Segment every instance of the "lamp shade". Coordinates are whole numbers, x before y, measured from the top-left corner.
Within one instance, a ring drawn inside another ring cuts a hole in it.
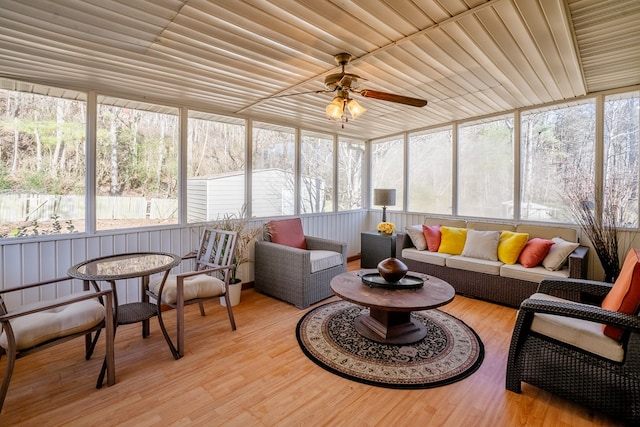
[[[366,112],[367,110],[358,103],[353,99],[349,99],[347,102],[347,107],[351,115],[352,119],[356,119]]]
[[[336,121],[340,121],[344,113],[344,102],[343,98],[339,97],[334,97],[331,103],[326,106],[326,114],[329,119]]]
[[[374,189],[374,205],[379,206],[395,206],[396,191],[395,189]]]

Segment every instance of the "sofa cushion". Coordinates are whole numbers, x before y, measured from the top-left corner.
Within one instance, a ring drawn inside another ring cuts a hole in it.
[[[575,228],[556,227],[544,225],[537,225],[521,224],[516,227],[516,232],[527,233],[531,237],[529,238],[538,237],[551,240],[554,237],[560,237],[569,242],[577,242],[577,232]]]
[[[269,221],[267,226],[272,242],[292,247],[303,249],[307,249],[305,237],[303,231],[302,223],[300,218],[290,218],[292,219],[276,220]]]
[[[465,228],[442,226],[440,227],[441,235],[441,241],[438,252],[442,253],[446,253],[454,255],[460,255],[463,251],[466,239],[467,229]]]
[[[493,261],[455,255],[446,259],[446,267],[455,268],[470,271],[494,275],[500,275],[500,268],[503,264],[499,261]]]
[[[529,240],[520,254],[518,261],[523,267],[530,268],[540,265],[549,252],[554,243],[550,240],[535,237]]]
[[[416,249],[421,251],[427,249],[427,242],[424,235],[423,230],[423,225],[414,225],[412,226],[407,226],[405,229],[411,240],[413,244]]]
[[[500,238],[500,231],[481,231],[469,229],[467,232],[464,247],[461,255],[465,257],[484,259],[492,261],[498,261],[498,256],[497,251]]]
[[[579,245],[578,243],[569,242],[559,237],[555,237],[551,239],[554,243],[551,247],[549,252],[542,262],[542,265],[549,270],[559,270],[564,264],[568,257]]]
[[[536,332],[582,349],[586,351],[614,361],[621,362],[624,360],[624,348],[619,342],[603,334],[600,323],[569,317],[556,315],[536,313],[533,317],[531,328],[532,331]],[[556,301],[567,301],[560,298],[541,293],[535,293],[529,298]]]
[[[324,250],[310,250],[311,273],[328,269],[342,264],[343,262],[342,254],[337,252]]]
[[[487,222],[471,221],[467,223],[466,228],[471,229],[483,231],[501,231],[505,230],[510,231],[515,231],[516,227],[512,224],[505,223],[491,222]]]
[[[627,255],[620,273],[617,278],[612,288],[604,299],[601,305],[603,309],[614,311],[627,314],[637,314],[640,303],[640,249],[631,249]],[[609,337],[618,340],[622,337],[622,330],[611,326],[603,325],[603,333]]]
[[[522,250],[526,244],[529,238],[529,235],[525,233],[519,233],[505,230],[500,233],[499,244],[497,250],[497,256],[500,261],[506,264],[515,264]]]
[[[105,309],[98,299],[94,298],[19,317],[9,321],[10,322],[16,342],[17,351],[24,350],[57,338],[88,330],[102,321],[105,316]],[[42,301],[21,306],[20,310],[26,311],[70,300],[77,297],[94,293],[93,291],[83,291],[54,299]],[[6,334],[4,330],[0,338],[0,347],[7,349],[8,343]]]
[[[402,250],[402,257],[408,259],[440,266],[445,266],[445,262],[447,258],[451,257],[453,255],[441,253],[426,251],[419,251],[414,248],[406,248]]]
[[[434,226],[426,225],[422,225],[423,231],[427,245],[427,249],[432,252],[437,252],[440,246],[441,242],[441,233],[439,225],[432,225]]]
[[[507,265],[509,264],[504,264],[500,270],[500,275],[504,277],[539,283],[544,279],[551,278],[569,278],[569,269],[565,268],[554,271],[550,271],[541,266],[527,268],[519,264]]]
[[[465,220],[459,220],[447,218],[437,218],[425,217],[424,222],[425,225],[431,225],[446,226],[451,227],[466,228],[466,224]]]

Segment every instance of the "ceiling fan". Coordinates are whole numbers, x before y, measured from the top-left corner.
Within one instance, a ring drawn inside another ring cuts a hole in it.
[[[350,94],[356,94],[366,98],[370,98],[412,106],[419,107],[423,107],[427,105],[427,101],[422,99],[367,89],[362,89],[358,90],[361,80],[366,80],[355,74],[345,72],[345,67],[350,63],[352,56],[348,53],[338,53],[334,58],[338,66],[341,66],[341,72],[327,75],[324,80],[325,90],[321,90],[280,96],[286,96],[299,95],[309,93],[330,93],[337,92],[331,103],[326,106],[326,114],[329,119],[337,121],[349,121],[345,116],[345,110],[348,110],[353,120],[359,117],[366,111],[356,100],[351,98]]]

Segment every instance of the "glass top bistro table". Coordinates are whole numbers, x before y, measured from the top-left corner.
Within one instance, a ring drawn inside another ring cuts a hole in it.
[[[356,331],[366,338],[378,342],[388,344],[410,344],[421,340],[427,336],[427,328],[420,322],[411,317],[411,312],[431,309],[445,305],[452,301],[455,295],[455,290],[449,283],[436,277],[408,271],[407,276],[417,276],[425,280],[422,287],[406,289],[392,289],[380,287],[371,287],[362,282],[362,276],[371,273],[377,273],[376,269],[347,272],[336,276],[330,281],[330,287],[336,295],[345,300],[360,305],[369,307],[369,313],[362,314],[354,320],[354,326]]]
[[[116,326],[126,324],[142,322],[142,335],[145,339],[149,334],[149,319],[158,315],[158,305],[150,302],[147,293],[149,282],[149,277],[153,274],[165,272],[162,281],[165,282],[171,269],[180,264],[182,257],[170,253],[156,252],[141,252],[139,253],[129,253],[106,256],[85,261],[71,267],[68,271],[69,276],[93,283],[97,287],[97,281],[105,281],[110,283],[113,293]],[[141,278],[141,301],[119,305],[117,293],[116,281],[133,278]],[[103,364],[103,369],[98,380],[98,387],[102,385],[104,377],[106,365]],[[169,336],[163,333],[170,347],[171,347]]]

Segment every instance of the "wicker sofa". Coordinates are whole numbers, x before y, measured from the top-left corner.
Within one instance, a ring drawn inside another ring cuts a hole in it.
[[[567,265],[558,271],[548,271],[543,267],[525,268],[519,264],[505,265],[499,262],[491,262],[464,257],[417,250],[408,233],[398,232],[396,238],[396,257],[402,261],[413,271],[436,276],[450,283],[459,294],[513,307],[519,307],[522,301],[534,294],[543,279],[573,278],[580,279],[586,278],[588,247],[579,246],[569,255]],[[531,238],[536,237],[547,239],[559,237],[571,242],[577,242],[577,233],[575,229],[558,227],[527,225],[515,226],[511,224],[475,222],[466,222],[462,220],[429,218],[425,219],[425,225],[444,225],[450,227],[464,227],[475,230],[496,231],[505,230],[528,234]],[[568,295],[558,294],[558,296],[568,297]]]

